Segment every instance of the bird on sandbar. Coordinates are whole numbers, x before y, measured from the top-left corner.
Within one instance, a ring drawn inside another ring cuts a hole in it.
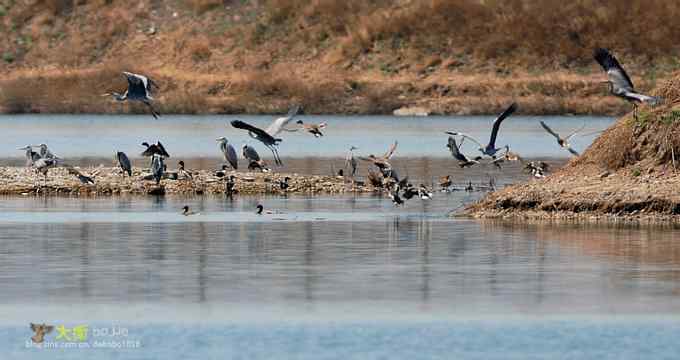
[[[659,97],[646,95],[636,92],[632,81],[618,61],[607,49],[601,48],[594,49],[593,57],[600,65],[606,73],[607,79],[605,82],[609,85],[609,92],[613,95],[624,99],[633,105],[633,116],[637,120],[638,104],[645,103],[654,106],[658,104],[663,100]]]

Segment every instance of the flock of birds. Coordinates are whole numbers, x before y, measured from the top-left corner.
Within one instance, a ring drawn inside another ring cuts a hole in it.
[[[549,165],[540,161],[525,162],[517,153],[512,152],[509,145],[497,147],[496,142],[502,122],[518,110],[518,103],[511,103],[494,121],[491,128],[489,140],[485,145],[470,135],[456,131],[445,131],[449,135],[446,147],[462,169],[485,163],[500,167],[505,162],[520,161],[531,175],[538,178],[544,177]],[[399,205],[416,196],[424,200],[432,198],[432,191],[422,184],[416,187],[409,182],[407,177],[401,178],[390,162],[399,144],[395,141],[385,154],[378,156],[372,154],[365,157],[355,157],[356,146],[350,147],[345,162],[345,166],[337,175],[348,175],[354,180],[357,170],[357,158],[371,164],[377,171],[369,168],[367,179],[373,186],[385,189],[395,205]],[[299,120],[295,122],[296,127],[288,127],[300,110],[300,106],[293,106],[285,116],[275,119],[267,128],[263,129],[240,120],[231,121],[231,126],[247,132],[249,136],[258,141],[271,151],[276,166],[283,166],[278,148],[282,140],[282,132],[304,131],[322,138],[326,123],[309,124]],[[607,49],[597,48],[592,55],[606,73],[610,93],[632,103],[634,107],[633,115],[637,118],[637,108],[640,103],[655,105],[661,102],[660,98],[636,92],[630,78],[615,57]],[[97,170],[91,174],[84,174],[74,167],[63,164],[63,160],[52,153],[46,144],[25,146],[19,150],[26,150],[27,165],[47,179],[48,169],[63,165],[84,184],[93,184]],[[137,101],[146,105],[155,119],[160,116],[153,105],[153,94],[159,87],[152,79],[146,76],[129,72],[122,72],[127,80],[127,90],[122,94],[111,92],[103,96],[111,96],[117,101]],[[191,173],[185,169],[183,161],[179,161],[177,172],[167,172],[165,161],[170,155],[159,141],[154,144],[142,143],[145,148],[141,155],[150,158],[150,173],[144,176],[144,180],[154,180],[158,186],[163,178],[178,179],[192,179]],[[225,179],[225,191],[229,196],[235,191],[235,176],[229,172],[238,169],[238,153],[224,136],[216,139],[225,163],[213,175]],[[585,128],[585,124],[566,136],[562,136],[541,120],[540,126],[554,138],[559,146],[575,156],[580,155],[568,142]],[[245,144],[240,151],[247,163],[248,170],[271,171],[253,146]],[[116,152],[116,158],[123,173],[132,178],[132,168],[130,160],[124,152]],[[473,156],[464,154],[460,149],[466,140],[475,144],[480,154]],[[445,191],[450,189],[451,181],[449,175],[440,179],[440,185]],[[283,191],[288,188],[288,177],[278,184]],[[189,215],[195,214],[185,207],[182,214]],[[464,190],[472,190],[471,182]],[[263,213],[260,206],[258,214]],[[37,152],[32,148],[40,148]]]

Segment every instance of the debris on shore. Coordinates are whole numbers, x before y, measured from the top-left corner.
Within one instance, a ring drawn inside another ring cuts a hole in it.
[[[324,176],[277,173],[229,172],[222,178],[215,176],[213,171],[205,170],[192,170],[192,178],[173,180],[165,177],[158,187],[154,181],[143,180],[149,172],[139,168],[133,168],[133,177],[124,176],[119,168],[99,168],[94,185],[83,184],[65,168],[59,167],[50,170],[46,182],[42,176],[37,176],[34,170],[21,167],[0,167],[0,195],[64,195],[85,196],[118,195],[130,194],[135,195],[156,195],[179,194],[187,195],[222,194],[226,192],[226,180],[228,176],[234,175],[235,192],[241,194],[333,194],[349,192],[364,192],[373,191],[373,188],[340,176]],[[281,190],[280,183],[285,177],[289,177],[288,186],[285,190]]]

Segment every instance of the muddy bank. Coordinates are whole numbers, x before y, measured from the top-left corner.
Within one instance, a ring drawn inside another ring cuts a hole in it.
[[[226,179],[214,176],[213,171],[192,171],[192,179],[163,179],[158,187],[154,181],[143,179],[149,173],[146,169],[134,168],[132,177],[123,176],[118,168],[84,168],[78,169],[86,175],[94,171],[98,172],[94,179],[95,185],[87,185],[82,183],[64,168],[56,168],[49,171],[47,181],[44,181],[42,175],[37,176],[33,170],[17,167],[1,167],[0,172],[0,195],[61,195],[84,196],[137,195],[164,195],[179,194],[183,195],[226,194]],[[371,187],[353,183],[349,179],[336,176],[314,176],[297,174],[228,172],[227,175],[235,175],[234,190],[239,194],[335,194],[339,193],[373,191]],[[286,177],[290,177],[289,187],[283,191],[278,183]]]
[[[655,169],[643,174],[625,169],[612,173],[602,170],[595,166],[580,166],[577,174],[571,168],[565,169],[547,178],[509,187],[490,194],[479,202],[470,206],[456,216],[469,216],[474,218],[530,221],[535,220],[566,222],[607,222],[676,223],[680,222],[680,195],[677,190],[680,180],[680,176],[669,169]]]

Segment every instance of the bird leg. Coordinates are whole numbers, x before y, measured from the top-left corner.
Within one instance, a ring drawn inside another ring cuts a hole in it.
[[[633,115],[635,120],[638,120],[638,105],[634,103],[633,104]]]
[[[156,119],[161,115],[156,111],[155,110],[150,102],[146,101],[144,101],[144,105],[145,103],[149,108],[153,117]]]
[[[275,162],[278,166],[282,166],[283,165],[281,160],[280,159],[277,149],[272,145],[267,146],[269,147],[273,154]]]

